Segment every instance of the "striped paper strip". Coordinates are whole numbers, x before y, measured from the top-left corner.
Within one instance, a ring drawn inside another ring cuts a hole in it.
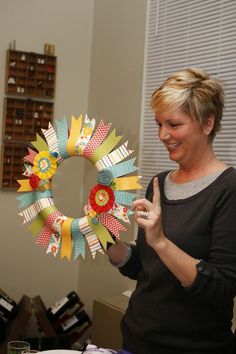
[[[103,253],[103,251],[100,243],[97,237],[94,233],[89,224],[88,221],[87,217],[86,216],[84,217],[79,219],[79,226],[81,231],[84,235],[87,241],[92,254],[93,258],[95,257],[96,251]]]
[[[98,218],[101,223],[113,234],[119,239],[119,235],[120,231],[126,231],[127,229],[121,224],[120,223],[116,218],[111,215],[105,213],[101,213]]]
[[[135,150],[129,150],[127,149],[128,143],[128,141],[127,141],[118,148],[113,151],[107,155],[103,157],[98,161],[96,162],[95,166],[97,169],[99,171],[105,168],[107,168],[115,165],[120,162],[131,154]]]
[[[51,198],[44,198],[34,202],[31,206],[20,213],[17,215],[23,216],[24,218],[23,224],[27,223],[28,222],[34,218],[40,211],[49,206],[54,205],[53,199]]]
[[[111,123],[110,123],[106,125],[103,121],[102,118],[96,130],[91,139],[88,143],[83,152],[83,156],[87,159],[90,159],[93,154],[94,151],[99,147],[106,137],[111,126]]]
[[[37,155],[37,152],[36,152],[30,148],[28,146],[29,155],[28,155],[23,158],[33,164],[35,156]]]
[[[56,152],[59,156],[58,143],[57,136],[54,128],[49,121],[48,129],[41,129],[44,136],[47,142],[49,149],[50,152]],[[60,155],[58,158],[58,161],[62,160],[61,159]]]

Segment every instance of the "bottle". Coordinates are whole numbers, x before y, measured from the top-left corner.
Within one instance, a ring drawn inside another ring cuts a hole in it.
[[[65,322],[61,323],[57,330],[59,334],[66,334],[73,330],[73,329],[82,325],[90,320],[88,314],[83,310],[81,311],[67,319]]]
[[[71,291],[70,293],[66,295],[67,296],[58,301],[52,306],[48,308],[47,312],[47,316],[50,321],[53,322],[57,321],[60,316],[68,309],[73,307],[76,303],[80,302],[80,298],[79,297],[76,293],[75,291]]]
[[[0,289],[0,315],[7,320],[13,319],[16,316],[17,312],[17,306],[16,302],[7,295],[4,291]]]

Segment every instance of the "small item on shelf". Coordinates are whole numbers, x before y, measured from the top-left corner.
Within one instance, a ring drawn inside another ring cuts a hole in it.
[[[80,298],[79,297],[76,293],[75,291],[71,291],[71,292],[67,294],[68,295],[57,302],[52,306],[48,308],[47,312],[47,316],[50,321],[53,322],[57,321],[62,314],[68,309],[72,308],[76,303],[80,302]]]
[[[15,83],[15,78],[13,77],[9,77],[8,82],[8,84],[14,84],[15,86],[16,81]]]
[[[17,307],[16,302],[7,295],[4,291],[0,289],[0,313],[1,317],[6,319],[7,320],[12,319],[16,316],[17,312]]]
[[[65,333],[65,334],[70,332],[74,329],[81,326],[90,321],[90,319],[88,315],[85,311],[86,310],[81,310],[81,311],[74,315],[68,318],[65,322],[61,323],[57,330],[59,334]]]

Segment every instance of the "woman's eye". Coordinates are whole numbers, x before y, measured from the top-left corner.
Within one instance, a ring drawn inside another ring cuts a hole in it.
[[[181,124],[177,123],[171,123],[170,126],[173,127],[177,127]]]

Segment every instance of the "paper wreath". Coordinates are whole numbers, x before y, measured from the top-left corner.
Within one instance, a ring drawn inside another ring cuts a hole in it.
[[[78,119],[72,116],[70,132],[65,118],[56,122],[57,133],[49,122],[49,129],[41,129],[46,141],[37,134],[36,141],[30,142],[37,151],[28,147],[29,154],[23,158],[26,159],[24,176],[28,179],[18,180],[20,187],[17,192],[27,192],[17,197],[20,203],[19,207],[25,210],[18,214],[24,217],[23,224],[32,221],[29,229],[34,236],[38,235],[36,243],[48,248],[46,253],[52,253],[55,257],[61,249],[61,258],[65,257],[77,259],[79,255],[85,258],[85,240],[88,244],[94,259],[97,251],[103,253],[107,246],[107,242],[114,243],[111,233],[119,240],[119,232],[127,230],[121,222],[129,223],[129,216],[133,213],[129,208],[137,194],[128,191],[142,188],[139,181],[140,176],[125,176],[137,170],[134,164],[135,158],[124,161],[133,151],[127,148],[128,142],[124,143],[115,149],[122,137],[115,134],[115,129],[110,132],[111,123],[106,125],[101,119],[95,131],[95,119],[89,119],[86,114],[84,121],[81,114]],[[51,180],[61,162],[72,156],[81,156],[93,163],[98,172],[97,184],[91,189],[89,197],[89,213],[83,217],[71,218],[63,215],[56,207],[53,201],[51,186]]]

